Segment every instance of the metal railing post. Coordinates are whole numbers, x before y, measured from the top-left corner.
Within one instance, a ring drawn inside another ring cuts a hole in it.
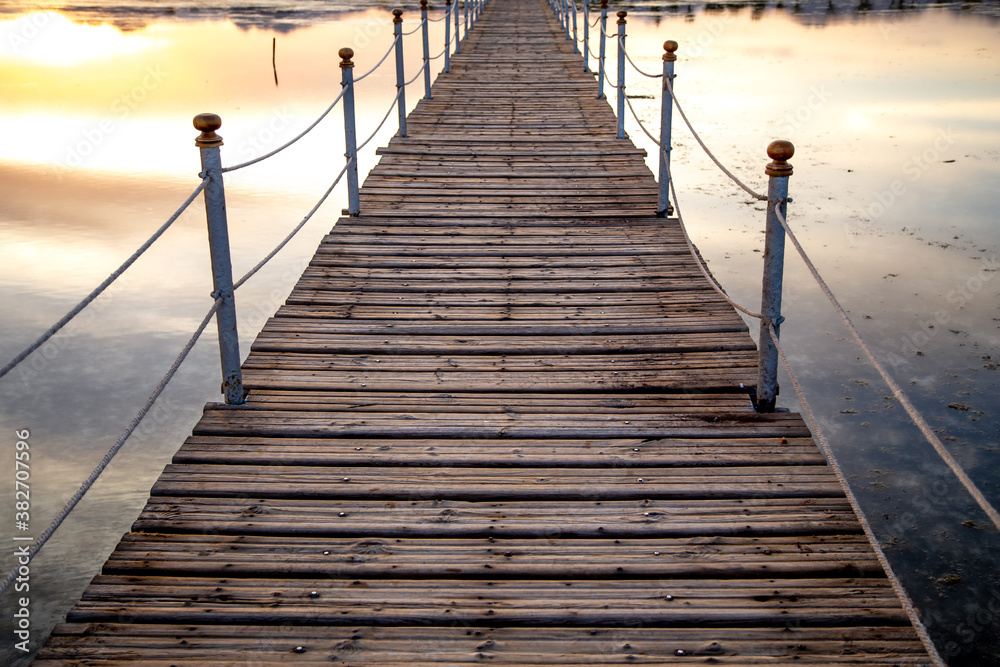
[[[584,9],[583,42],[584,72],[589,72],[589,26],[589,6],[590,0],[583,0]]]
[[[353,79],[353,70],[354,64],[351,59],[355,52],[349,48],[341,48],[338,54],[342,61],[339,65],[342,71],[342,86],[344,90],[343,102],[345,130],[346,157],[348,164],[346,173],[348,186],[348,211],[350,216],[356,216],[360,214],[358,177],[356,124]]]
[[[470,27],[470,19],[469,4],[469,0],[464,0],[464,35],[463,39],[467,38],[469,33]]]
[[[665,218],[674,212],[669,200],[669,164],[672,148],[671,144],[672,124],[672,112],[673,100],[671,90],[674,79],[674,64],[677,59],[675,53],[678,48],[678,43],[672,40],[664,41],[663,47],[665,52],[662,57],[663,65],[663,73],[661,107],[660,142],[661,150],[659,154],[658,200],[657,215]]]
[[[785,218],[788,198],[788,181],[793,172],[792,166],[786,161],[794,155],[794,147],[790,141],[776,140],[767,147],[767,154],[773,160],[765,166],[765,173],[769,176],[765,239],[760,335],[759,342],[759,367],[756,402],[757,412],[773,412],[776,404],[778,354],[767,325],[772,324],[776,335],[780,337],[782,287],[785,234],[783,227],[777,216],[778,210]]]
[[[604,85],[606,77],[606,71],[605,67],[606,61],[606,45],[607,23],[607,10],[608,0],[601,0],[600,32],[599,51],[599,56],[598,99],[605,99],[604,89]]]
[[[444,42],[445,46],[444,55],[444,72],[446,73],[450,72],[450,64],[451,34],[450,32],[451,22],[452,0],[446,0],[446,12],[444,22],[445,31]]]
[[[425,99],[431,99],[431,85],[429,41],[429,28],[427,0],[420,0],[422,28],[422,38],[423,58],[424,66],[423,75],[425,87]]]
[[[194,142],[200,151],[203,174],[209,178],[204,193],[214,290],[213,297],[221,300],[216,316],[219,342],[222,377],[221,391],[227,404],[236,405],[245,403],[246,394],[242,381],[235,301],[220,146],[224,145],[222,139],[215,131],[221,127],[222,120],[217,114],[204,113],[196,116],[193,121],[194,127],[201,132]]]
[[[623,10],[617,12],[618,19],[617,23],[618,29],[618,47],[617,74],[618,78],[617,101],[617,114],[618,118],[617,133],[617,138],[622,139],[626,138],[624,125],[625,117],[625,65],[626,61],[625,54],[625,29],[627,12]]]
[[[577,9],[575,0],[567,0],[572,14],[572,29],[573,35],[574,53],[578,54],[579,51],[577,16]]]
[[[398,100],[398,116],[399,136],[403,137],[407,137],[406,116],[405,87],[404,58],[403,51],[402,20],[403,9],[395,9],[392,11],[393,17],[393,28],[395,43],[396,87],[399,95]]]

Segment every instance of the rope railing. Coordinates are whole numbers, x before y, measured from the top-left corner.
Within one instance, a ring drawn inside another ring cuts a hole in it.
[[[402,36],[409,36],[414,34],[422,30],[423,26],[422,20],[417,26],[417,27],[410,31],[401,33]]]
[[[316,204],[287,236],[270,252],[241,278],[234,285],[234,290],[239,288],[258,272],[291,241],[294,236],[308,223],[319,209],[325,202],[347,172],[349,164],[345,164],[340,172],[331,185],[320,198]]]
[[[648,78],[663,78],[663,73],[655,74],[650,74],[646,72],[639,68],[628,53],[627,49],[625,49],[623,44],[621,51],[625,56],[628,63],[640,74]]]
[[[263,155],[239,164],[223,168],[221,173],[227,173],[245,168],[268,159],[283,151],[296,143],[312,131],[336,107],[343,97],[344,93],[343,90],[321,115],[310,125],[298,135],[281,146]]]
[[[676,217],[684,239],[691,255],[694,259],[699,270],[709,283],[712,288],[728,303],[736,309],[754,319],[759,320],[763,317],[760,313],[750,310],[733,300],[716,280],[709,270],[695,247],[684,222],[672,177],[669,171],[669,160],[667,166],[668,182],[670,186]]]
[[[693,137],[717,167],[736,184],[754,198],[762,201],[767,200],[767,196],[757,192],[747,185],[727,168],[720,161],[708,147],[694,128],[674,93],[672,84],[669,78],[664,78],[665,86],[673,99],[674,105],[681,116]]]
[[[390,54],[394,53],[397,41],[401,38],[398,36],[394,36],[393,40],[389,48],[383,56],[374,67],[373,67],[367,72],[359,76],[354,78],[354,84],[358,83],[376,71],[383,64]]]
[[[360,144],[357,149],[358,151],[362,150],[375,138],[386,122],[394,109],[395,109],[399,99],[402,94],[402,90],[399,90],[382,119],[374,130],[367,139]]]
[[[205,188],[208,182],[208,177],[203,177],[201,182],[194,191],[168,220],[159,228],[121,265],[107,278],[73,308],[33,342],[7,363],[0,371],[0,377],[4,376],[16,367],[33,352],[40,347],[99,296],[127,270],[155,241],[159,239],[190,205],[194,200]]]

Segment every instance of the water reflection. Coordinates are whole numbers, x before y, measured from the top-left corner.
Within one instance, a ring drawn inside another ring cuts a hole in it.
[[[629,5],[629,51],[647,72],[659,68],[664,38],[680,41],[677,89],[686,110],[723,161],[760,188],[766,143],[779,135],[795,141],[792,218],[806,244],[859,325],[986,494],[1000,504],[997,360],[1000,349],[996,254],[1000,238],[995,222],[1000,165],[995,110],[1000,102],[1000,57],[996,52],[995,3],[921,11],[927,4],[818,2],[783,6],[736,4]],[[252,9],[225,2],[158,2],[91,2],[0,24],[0,122],[8,131],[0,145],[0,279],[5,308],[0,327],[0,355],[6,360],[114,269],[193,189],[199,168],[191,117],[202,110],[222,114],[227,165],[262,154],[305,128],[340,90],[336,49],[353,46],[360,74],[391,44],[391,28],[386,11],[343,14],[343,4],[277,0]],[[840,452],[875,528],[942,646],[966,664],[995,650],[983,632],[970,642],[959,626],[1000,591],[995,572],[996,534],[982,528],[980,517],[854,350],[798,262],[789,257],[784,338],[825,429]],[[50,517],[117,436],[209,305],[210,280],[202,212],[196,207],[53,347],[0,384],[0,430],[32,428],[38,445],[37,517]],[[218,388],[218,363],[210,337],[200,344],[153,417],[38,562],[41,628],[64,613],[138,511],[152,482]],[[342,125],[338,110],[308,141],[261,165],[226,176],[236,274],[254,264],[305,213],[343,164]],[[724,182],[683,130],[676,130],[674,161],[684,211],[701,251],[732,295],[752,307],[759,298],[761,207]],[[275,265],[239,292],[237,307],[244,352],[265,319],[278,307],[344,203],[333,200]],[[361,136],[374,128],[394,93],[392,72],[385,68],[359,86]],[[45,21],[89,57],[73,64],[57,56],[64,48],[33,48],[8,38]],[[659,101],[635,99],[637,112],[656,126]],[[60,8],[62,3],[18,1],[0,10]],[[658,96],[657,83],[635,78],[631,92]],[[407,70],[414,73],[420,63],[416,42],[408,42]],[[280,86],[274,86],[270,52],[275,38]],[[783,404],[797,410],[784,381]],[[372,144],[383,145],[393,130],[388,127]]]

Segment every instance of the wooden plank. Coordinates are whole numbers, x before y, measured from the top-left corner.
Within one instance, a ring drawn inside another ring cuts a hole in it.
[[[592,627],[572,628],[356,627],[170,625],[111,623],[74,623],[57,625],[50,643],[33,664],[49,667],[63,661],[85,659],[101,666],[138,660],[153,667],[166,667],[177,654],[187,661],[203,661],[209,664],[281,664],[290,660],[289,651],[300,645],[305,652],[294,656],[296,664],[326,664],[343,661],[352,664],[403,664],[419,667],[446,664],[474,664],[531,665],[626,664],[663,664],[675,662],[680,650],[692,660],[717,664],[762,664],[890,665],[926,663],[926,657],[912,629],[889,627],[875,629],[859,627],[829,628],[792,627],[778,628],[612,628]]]
[[[656,538],[702,536],[799,536],[861,533],[861,527],[844,497],[826,498],[648,499],[633,501],[468,501],[413,498],[396,500],[272,498],[260,494],[223,497],[189,495],[177,497],[151,497],[131,530],[142,532],[170,532],[245,535],[388,537],[475,537],[486,539]]]

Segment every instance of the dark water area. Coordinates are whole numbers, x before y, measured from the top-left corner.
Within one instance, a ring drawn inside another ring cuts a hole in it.
[[[763,189],[764,146],[780,136],[796,143],[789,222],[877,355],[993,506],[1000,505],[1000,260],[1000,125],[1000,2],[815,1],[794,3],[618,3],[610,8],[629,10],[629,52],[645,71],[658,71],[664,38],[679,41],[676,90],[694,124],[722,161],[757,189]],[[203,110],[222,114],[227,164],[263,154],[307,127],[339,91],[336,49],[351,46],[361,69],[373,66],[392,40],[388,2],[152,0],[125,3],[100,0],[10,0],[0,5],[0,300],[0,363],[10,358],[107,276],[193,189],[198,168],[190,117]],[[1000,665],[1000,536],[867,365],[797,257],[787,256],[782,340],[810,404],[872,528],[945,659],[952,665]],[[194,206],[134,268],[61,337],[0,382],[0,452],[12,452],[15,431],[29,430],[33,450],[32,527],[42,528],[118,436],[203,315],[210,283],[203,213]],[[32,651],[74,602],[141,509],[151,485],[198,418],[203,403],[220,399],[216,337],[207,334],[136,435],[32,565]],[[673,164],[682,210],[696,245],[732,298],[753,309],[759,303],[763,219],[762,207],[723,178],[675,117]],[[286,155],[226,178],[235,272],[251,267],[302,217],[339,169],[343,129],[338,115]],[[344,204],[342,190],[276,261],[237,294],[243,352],[285,297]],[[394,96],[393,73],[384,66],[359,90],[359,135],[368,136]],[[659,117],[659,83],[634,76],[628,83],[638,115],[655,130]],[[30,657],[13,648],[12,594],[7,594],[0,619],[0,664],[26,664]],[[14,479],[0,479],[0,538],[12,544]],[[392,126],[378,134],[362,163],[364,173],[393,132]],[[781,376],[780,407],[801,412],[787,377]],[[420,67],[419,49],[407,46],[407,73]],[[633,141],[655,155],[639,128],[628,125]],[[276,45],[280,87],[273,81],[271,45]],[[4,571],[16,563],[11,551],[0,551]]]

